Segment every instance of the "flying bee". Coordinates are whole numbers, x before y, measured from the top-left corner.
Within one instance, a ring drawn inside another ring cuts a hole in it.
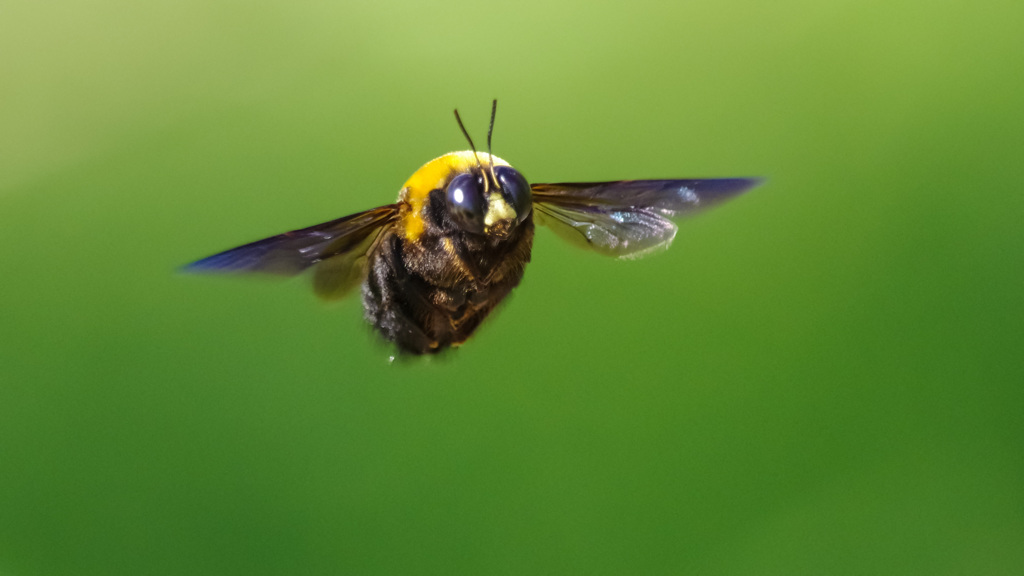
[[[486,156],[478,152],[456,109],[455,117],[472,150],[448,153],[423,165],[402,185],[396,202],[306,228],[287,232],[216,254],[186,266],[186,272],[254,272],[293,276],[313,267],[313,287],[317,295],[330,301],[344,297],[360,284],[366,320],[401,351],[416,354],[433,354],[464,343],[493,309],[518,285],[530,260],[535,222],[549,227],[559,235],[608,256],[633,259],[668,246],[678,230],[672,218],[687,215],[745,191],[760,182],[752,178],[610,181],[606,182],[529,184],[522,174],[490,151],[496,106],[493,101]]]

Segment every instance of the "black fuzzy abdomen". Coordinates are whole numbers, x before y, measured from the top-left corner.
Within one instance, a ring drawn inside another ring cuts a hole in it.
[[[397,233],[384,237],[368,263],[368,274],[363,286],[363,300],[366,319],[387,339],[394,342],[401,351],[417,354],[435,353],[465,341],[488,315],[521,280],[532,247],[533,227],[532,216],[518,226],[508,239],[497,242],[474,236],[424,233],[416,242],[410,242]]]

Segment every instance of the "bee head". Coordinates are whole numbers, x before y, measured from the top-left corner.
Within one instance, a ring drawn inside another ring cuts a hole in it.
[[[460,128],[471,147],[477,166],[455,176],[448,184],[446,194],[449,211],[457,226],[464,231],[500,239],[506,238],[514,227],[520,223],[529,215],[532,208],[532,196],[530,186],[520,173],[508,165],[495,165],[495,158],[491,151],[491,138],[493,131],[497,103],[495,99],[492,103],[491,118],[487,136],[488,152],[488,162],[486,166],[481,162],[475,146],[456,109],[454,113]]]
[[[471,170],[455,176],[447,186],[446,196],[449,213],[458,227],[466,232],[500,238],[507,237],[511,230],[528,216],[532,208],[532,198],[530,186],[522,175],[511,166],[492,166],[490,170]]]

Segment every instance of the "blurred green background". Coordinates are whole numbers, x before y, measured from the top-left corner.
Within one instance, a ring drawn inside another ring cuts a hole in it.
[[[0,574],[1020,574],[1024,569],[1024,193],[1024,6],[1019,2],[652,2],[245,2],[228,0],[15,2],[0,4],[0,535]],[[521,289],[467,346],[443,359],[395,363],[363,323],[357,298],[325,307],[303,279],[282,282],[179,275],[177,266],[240,243],[393,201],[399,186],[422,162],[465,145],[450,112],[456,105],[482,141],[492,96],[500,99],[494,149],[533,181],[764,175],[766,186],[683,225],[671,251],[639,262],[618,262],[574,249],[541,230]]]

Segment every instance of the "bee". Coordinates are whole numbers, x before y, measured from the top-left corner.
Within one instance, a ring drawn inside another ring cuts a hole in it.
[[[758,184],[757,178],[607,181],[603,182],[530,184],[520,172],[490,151],[497,101],[493,101],[484,162],[456,110],[456,120],[472,150],[447,153],[423,165],[402,185],[396,202],[308,227],[266,238],[201,259],[185,267],[188,272],[264,273],[291,276],[312,268],[314,292],[329,301],[344,297],[360,284],[366,321],[403,353],[432,354],[463,344],[520,282],[531,254],[535,223],[548,226],[560,236],[602,254],[620,258],[637,258],[669,246],[678,228],[671,219],[690,214],[738,194]]]

